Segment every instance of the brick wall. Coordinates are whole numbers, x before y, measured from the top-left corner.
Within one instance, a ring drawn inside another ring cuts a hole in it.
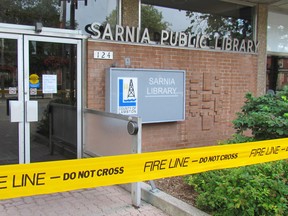
[[[101,110],[105,110],[105,70],[113,65],[120,68],[125,68],[124,57],[129,57],[131,61],[130,68],[145,68],[182,70],[186,70],[186,116],[185,121],[180,122],[149,124],[143,125],[143,135],[142,139],[143,151],[151,151],[172,149],[201,146],[206,145],[215,145],[218,141],[223,140],[231,136],[234,132],[231,122],[235,117],[235,113],[242,107],[245,93],[249,91],[255,93],[257,88],[257,55],[199,50],[180,49],[163,47],[123,44],[110,42],[88,41],[88,42],[87,57],[88,57],[87,68],[87,107]],[[114,60],[99,60],[93,59],[93,54],[94,50],[114,51]]]

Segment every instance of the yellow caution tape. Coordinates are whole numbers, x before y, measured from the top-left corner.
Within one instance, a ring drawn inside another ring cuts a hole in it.
[[[26,164],[0,166],[0,199],[14,198],[17,197],[51,193],[101,186],[136,182],[160,178],[191,174],[212,170],[230,168],[243,166],[279,160],[288,158],[288,139],[273,140],[240,144],[214,146],[147,153],[115,156],[73,160],[69,160]]]

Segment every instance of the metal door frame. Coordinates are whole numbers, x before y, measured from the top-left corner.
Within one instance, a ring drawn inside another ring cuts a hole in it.
[[[17,77],[18,85],[17,89],[18,95],[18,101],[23,101],[24,104],[24,90],[23,81],[24,83],[23,76],[23,54],[24,56],[23,47],[23,37],[21,34],[1,33],[0,31],[0,38],[17,40]],[[25,146],[24,125],[24,114],[23,117],[22,121],[18,123],[18,157],[19,161],[17,161],[21,164],[25,163]],[[23,50],[21,51],[19,53],[19,50]]]
[[[81,103],[82,99],[82,95],[81,68],[82,70],[81,63],[82,56],[81,49],[81,44],[82,46],[81,40],[74,39],[68,38],[53,37],[39,36],[23,35],[24,53],[24,99],[25,107],[24,105],[25,114],[23,115],[27,116],[27,112],[26,105],[29,100],[30,102],[29,83],[29,42],[31,41],[42,42],[67,44],[71,44],[76,45],[77,49],[77,60],[76,64],[77,66],[76,70],[77,84],[76,82],[77,90],[77,129],[77,159],[82,157],[82,149],[81,145],[82,137],[82,107]],[[30,123],[25,120],[24,126],[25,128],[25,163],[30,163]]]
[[[82,35],[78,30],[70,30],[54,28],[49,28],[43,27],[42,32],[36,34],[35,27],[31,26],[20,25],[0,23],[0,38],[9,39],[16,39],[18,52],[17,51],[18,77],[18,100],[23,102],[24,111],[22,121],[18,123],[18,129],[19,137],[18,141],[19,147],[19,163],[30,163],[30,123],[25,121],[26,111],[25,104],[29,101],[30,97],[29,92],[29,41],[50,42],[70,44],[76,45],[77,49],[77,74],[76,72],[77,80],[77,130],[77,158],[82,158],[83,152],[82,140],[83,140],[82,130],[83,126],[82,113],[82,109],[83,103],[82,94],[84,67],[84,49],[86,36]]]

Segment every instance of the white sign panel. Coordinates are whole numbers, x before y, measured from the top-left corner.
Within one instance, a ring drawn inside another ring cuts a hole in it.
[[[105,107],[106,111],[121,114],[141,117],[143,123],[169,122],[185,120],[185,71],[181,70],[169,70],[147,69],[117,68],[111,68],[107,70],[106,79],[106,99]]]
[[[57,75],[42,75],[42,79],[43,85],[42,92],[45,93],[57,93]]]

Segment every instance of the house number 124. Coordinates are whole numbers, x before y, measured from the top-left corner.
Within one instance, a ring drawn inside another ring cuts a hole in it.
[[[113,59],[113,52],[111,51],[94,51],[94,58],[97,59]]]

